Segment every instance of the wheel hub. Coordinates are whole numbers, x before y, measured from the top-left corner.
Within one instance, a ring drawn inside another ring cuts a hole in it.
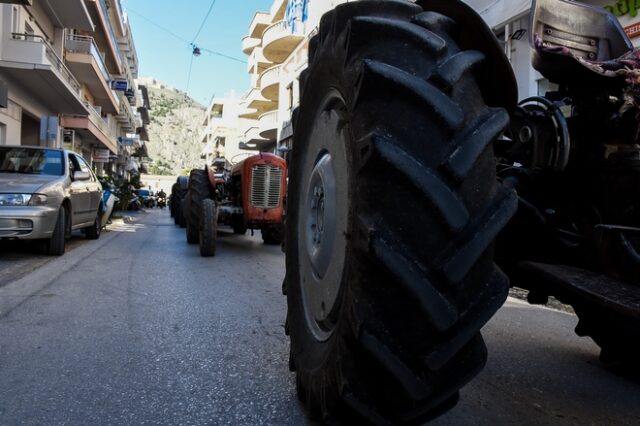
[[[310,137],[310,149],[317,153],[307,164],[307,171],[300,200],[298,227],[300,237],[299,248],[302,272],[302,296],[307,324],[316,339],[323,342],[332,335],[338,315],[343,274],[346,255],[346,240],[348,216],[347,157],[346,151],[347,135],[341,113],[332,108],[322,110],[315,122]],[[336,100],[326,102],[337,106]]]

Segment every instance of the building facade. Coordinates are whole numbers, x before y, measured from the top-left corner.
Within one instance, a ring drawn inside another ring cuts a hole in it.
[[[245,112],[244,101],[234,96],[224,97],[225,98],[214,97],[205,113],[202,125],[204,129],[201,138],[203,145],[202,155],[207,164],[211,164],[215,158],[225,158],[229,164],[233,164],[257,151],[247,146],[244,133],[253,124],[252,120],[239,117]]]
[[[68,148],[82,154],[99,174],[112,174],[125,176],[136,168],[135,156],[144,153],[146,107],[142,94],[136,86],[138,61],[128,20],[118,0],[69,0],[43,1],[22,0],[18,1],[0,1],[0,80],[7,90],[6,103],[0,110],[0,144],[14,144]]]
[[[318,24],[323,14],[347,0],[275,0],[270,10],[257,12],[250,24],[248,34],[242,40],[242,51],[249,56],[247,69],[251,79],[251,88],[244,96],[244,112],[241,117],[249,120],[245,128],[244,138],[248,146],[264,151],[277,152],[278,148],[290,146],[292,110],[299,104],[299,75],[307,67],[308,61],[307,57],[309,41],[317,31]]]

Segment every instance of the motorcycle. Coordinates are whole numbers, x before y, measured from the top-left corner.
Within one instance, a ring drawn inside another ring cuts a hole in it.
[[[166,207],[167,205],[167,200],[166,195],[163,195],[159,194],[158,196],[157,194],[157,199],[156,204],[158,208],[162,209]]]

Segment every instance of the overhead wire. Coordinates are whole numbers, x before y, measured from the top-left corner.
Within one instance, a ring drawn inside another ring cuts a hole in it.
[[[162,30],[176,39],[183,42],[192,48],[193,48],[192,43],[185,38],[177,34],[165,27],[159,24],[148,18],[139,12],[127,7],[127,11],[132,13],[156,27]],[[227,59],[246,64],[244,60],[227,55],[223,53],[206,48],[198,46],[201,51],[205,51],[211,54],[222,57]]]
[[[195,43],[196,40],[200,34],[209,17],[216,2],[216,0],[212,0],[212,1],[208,10],[196,34],[191,42],[191,44]]]

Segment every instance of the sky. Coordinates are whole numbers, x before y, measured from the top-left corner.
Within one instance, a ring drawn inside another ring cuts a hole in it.
[[[274,0],[192,0],[178,1],[156,0],[122,0],[122,4],[129,17],[139,60],[139,77],[153,77],[181,90],[187,91],[191,97],[206,107],[214,96],[224,96],[235,90],[236,96],[241,96],[250,88],[250,78],[246,68],[247,55],[242,52],[241,45],[242,38],[247,35],[250,23],[256,11],[268,11]],[[200,56],[194,57],[190,46],[213,1],[213,8],[194,44],[203,49]],[[206,49],[241,60],[233,60],[207,52]],[[188,73],[191,64],[190,80]]]

